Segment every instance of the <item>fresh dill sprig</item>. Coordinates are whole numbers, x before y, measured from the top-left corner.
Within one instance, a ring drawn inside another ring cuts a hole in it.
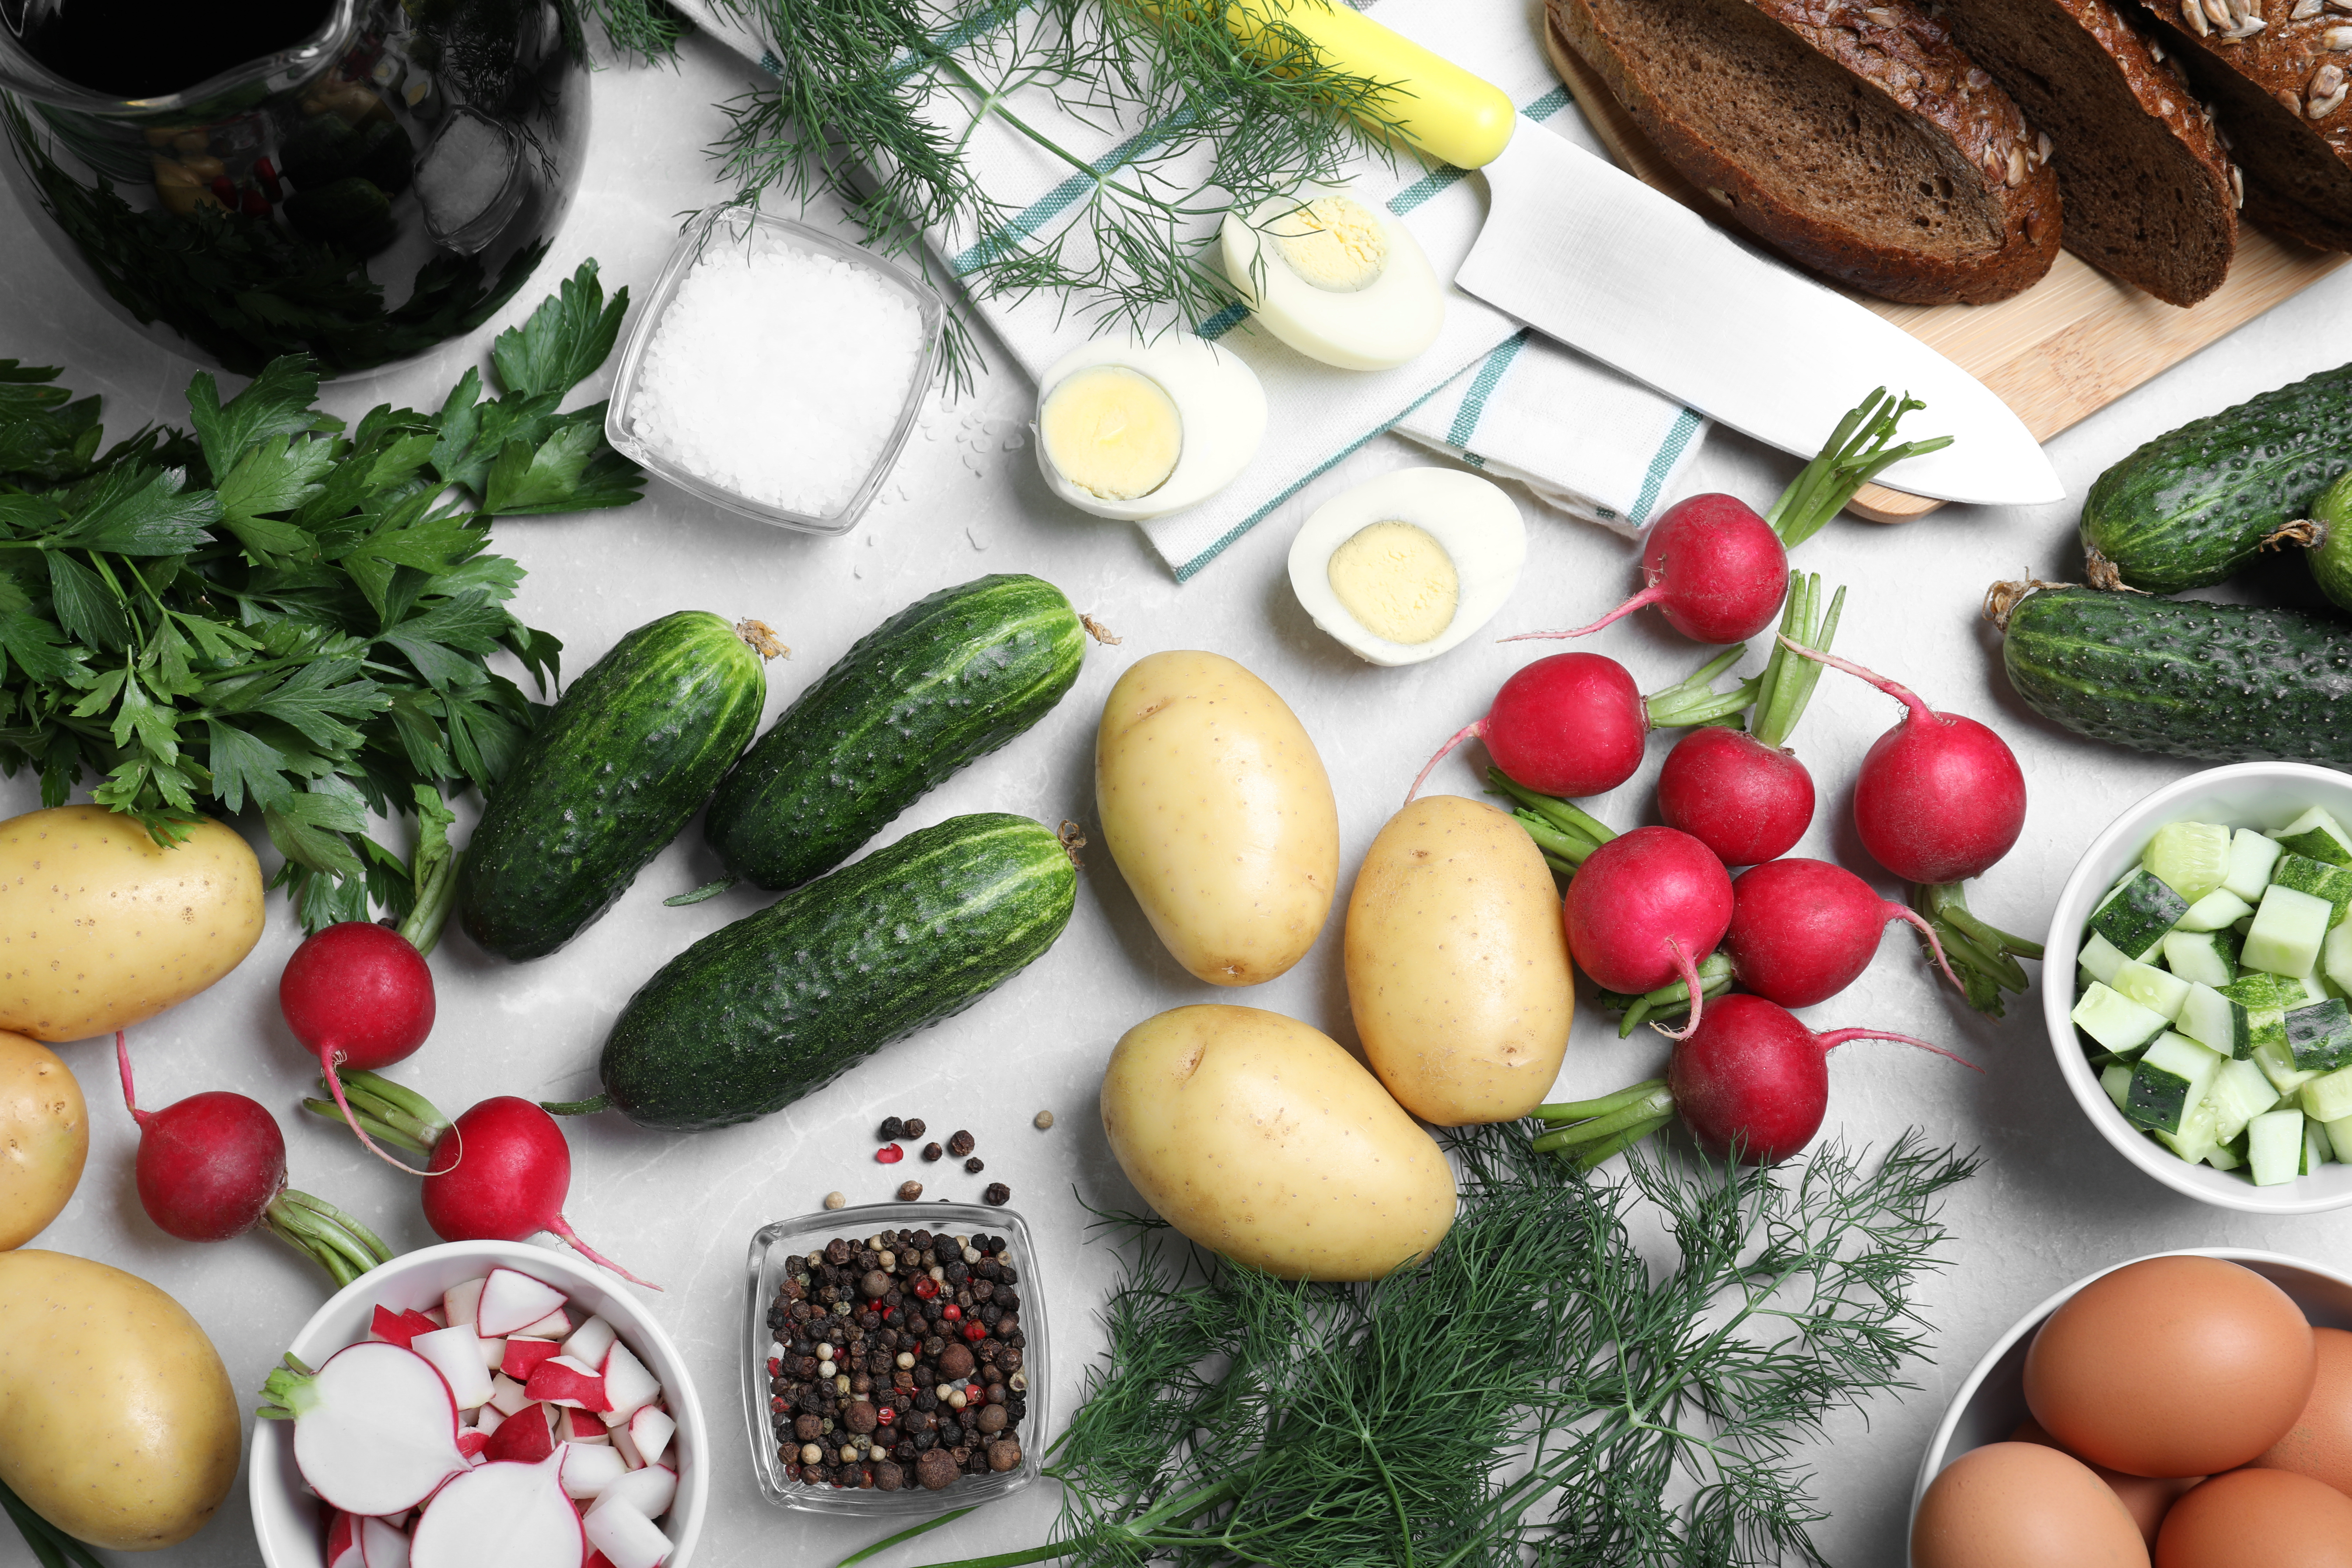
[[[1976,1166],[1907,1132],[1874,1163],[1834,1144],[1773,1170],[1727,1166],[1678,1153],[1633,1151],[1621,1176],[1592,1176],[1530,1150],[1524,1125],[1450,1133],[1464,1176],[1455,1226],[1428,1262],[1370,1288],[1298,1285],[1200,1256],[1139,1221],[1127,1276],[1105,1307],[1109,1354],[1088,1376],[1088,1398],[1045,1458],[1066,1498],[1049,1542],[940,1568],[1002,1568],[1053,1561],[1119,1568],[1159,1560],[1196,1568],[1245,1562],[1431,1568],[1600,1565],[1820,1563],[1807,1530],[1822,1517],[1797,1454],[1831,1411],[1900,1387],[1903,1366],[1926,1348],[1912,1297],[1920,1275],[1940,1266],[1939,1197]],[[1631,1238],[1638,1206],[1658,1210],[1679,1257],[1660,1270]]]
[[[772,189],[803,205],[822,192],[841,200],[870,247],[937,275],[943,264],[972,299],[1016,301],[1042,291],[1105,329],[1156,333],[1208,321],[1239,298],[1206,253],[1227,210],[1246,211],[1306,182],[1335,180],[1365,148],[1391,156],[1379,132],[1396,120],[1395,84],[1340,70],[1260,0],[712,0],[769,45],[779,67],[777,86],[724,104],[731,124],[713,153],[746,203]],[[1035,227],[973,176],[965,153],[980,121],[992,119],[1028,140],[1075,184]],[[652,59],[668,53],[676,35],[659,0],[585,0],[617,50]],[[966,384],[978,358],[968,323],[952,318],[941,365],[952,384]],[[1035,113],[1036,104],[1116,142],[1111,152],[1088,156]],[[925,232],[960,237],[961,255],[934,258],[924,245]]]

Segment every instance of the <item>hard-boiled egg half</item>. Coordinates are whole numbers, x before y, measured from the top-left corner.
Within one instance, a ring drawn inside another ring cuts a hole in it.
[[[1455,647],[1493,617],[1515,588],[1527,552],[1524,527],[1517,507],[1498,485],[1472,474],[1437,467],[1393,471],[1341,493],[1313,511],[1294,539],[1287,563],[1294,591],[1318,626],[1359,657],[1375,665],[1400,666],[1430,659]]]
[[[1444,289],[1414,237],[1384,206],[1361,201],[1346,186],[1308,185],[1289,195],[1267,200],[1246,216],[1230,211],[1223,221],[1222,244],[1225,271],[1258,321],[1278,339],[1307,357],[1340,368],[1369,371],[1393,368],[1419,356],[1434,341],[1444,321]]]
[[[1063,357],[1042,378],[1035,426],[1040,468],[1052,489],[1070,504],[1098,517],[1132,521],[1150,519],[1195,506],[1231,482],[1254,458],[1267,424],[1266,402],[1256,374],[1239,357],[1188,332],[1149,342],[1134,336],[1097,340]]]

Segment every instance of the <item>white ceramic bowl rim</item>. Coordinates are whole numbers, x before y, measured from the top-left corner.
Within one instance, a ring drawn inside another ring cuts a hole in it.
[[[2145,1173],[2178,1193],[2220,1207],[2268,1215],[2313,1214],[2352,1205],[2352,1164],[2332,1165],[2291,1184],[2258,1188],[2238,1174],[2180,1161],[2123,1120],[2103,1089],[2077,1040],[2072,1022],[2074,978],[2082,931],[2093,906],[2114,878],[2100,869],[2123,847],[2136,857],[2157,828],[2170,821],[2193,819],[2197,812],[2179,806],[2185,802],[2263,788],[2290,791],[2307,805],[2336,805],[2339,817],[2352,813],[2352,778],[2328,768],[2290,762],[2257,762],[2209,768],[2159,788],[2124,811],[2083,851],[2062,889],[2046,938],[2042,983],[2046,1029],[2063,1077],[2085,1117],[2117,1152]],[[2248,826],[2242,810],[2232,826]]]

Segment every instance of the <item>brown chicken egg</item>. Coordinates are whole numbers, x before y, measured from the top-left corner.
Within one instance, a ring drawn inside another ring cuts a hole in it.
[[[1922,1497],[1912,1526],[1912,1568],[2147,1568],[2150,1556],[2137,1527],[2121,1501],[2087,1467],[2053,1447],[2005,1441],[1970,1450],[1942,1469]]]
[[[2133,1518],[2149,1549],[2153,1552],[2163,1518],[2174,1501],[2204,1478],[2152,1479],[2132,1476],[2095,1464],[2088,1467],[2114,1492]],[[2040,1425],[2030,1418],[2011,1434],[2009,1441],[2038,1444],[2054,1448],[2060,1447]]]
[[[2293,1426],[2309,1398],[2316,1373],[2313,1331],[2294,1300],[2268,1279],[2233,1262],[2195,1256],[2167,1256],[2134,1263],[2095,1279],[2055,1310],[2036,1333],[2024,1363],[2024,1393],[2032,1415],[2068,1452],[2090,1463],[2145,1478],[2210,1476],[2242,1466],[2265,1451]]]
[[[2155,1553],[2155,1568],[2352,1568],[2352,1499],[2310,1478],[2282,1470],[2243,1469],[2218,1476],[2187,1492],[2168,1513]]]
[[[2318,1373],[2305,1407],[2291,1429],[2253,1461],[2255,1467],[2299,1473],[2352,1496],[2352,1333],[2328,1327],[2314,1330]]]

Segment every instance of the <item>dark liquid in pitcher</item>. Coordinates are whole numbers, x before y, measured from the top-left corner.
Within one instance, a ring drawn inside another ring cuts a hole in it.
[[[24,46],[34,58],[56,74],[86,88],[128,99],[163,97],[194,86],[215,75],[293,46],[321,29],[333,11],[333,0],[234,0],[226,5],[195,4],[191,0],[32,0],[25,21]]]

